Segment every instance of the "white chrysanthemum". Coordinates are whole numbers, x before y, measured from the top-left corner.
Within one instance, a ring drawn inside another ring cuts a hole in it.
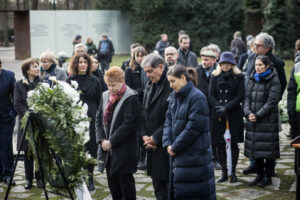
[[[30,90],[27,94],[28,98],[32,97],[35,93],[34,90]]]
[[[82,106],[81,113],[81,117],[83,118],[87,117],[88,106],[85,102]]]
[[[70,99],[74,102],[78,102],[80,98],[78,91],[71,87],[68,83],[60,81],[58,81],[58,82],[62,88],[64,92],[69,98]]]
[[[78,87],[78,83],[75,81],[71,80],[71,84],[73,87],[73,88],[77,89]]]
[[[42,85],[43,87],[50,88],[50,87],[49,83],[43,82]]]
[[[56,77],[54,76],[50,76],[49,79],[53,81],[57,81]]]

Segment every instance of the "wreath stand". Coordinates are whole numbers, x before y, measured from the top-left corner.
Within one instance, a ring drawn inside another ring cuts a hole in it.
[[[70,198],[74,200],[71,190],[68,185],[68,182],[63,171],[62,167],[62,163],[55,153],[53,149],[50,148],[50,153],[52,157],[55,161],[55,163],[59,170],[65,184],[65,188],[66,188],[69,194],[69,196],[60,193],[49,191],[46,190],[46,186],[44,178],[44,173],[43,168],[39,154],[38,148],[36,142],[37,141],[34,141],[35,149],[37,155],[38,165],[40,170],[42,183],[43,183],[43,188],[45,196],[45,199],[48,200],[48,192],[61,196],[65,197]],[[33,111],[34,110],[29,110],[29,113],[23,133],[20,146],[21,145],[22,147],[23,142],[25,139],[26,133],[30,122],[31,125],[32,131],[34,133],[33,120],[36,120],[36,116]],[[7,200],[9,195],[10,189],[18,162],[21,150],[18,150],[18,155],[17,153],[16,161],[14,166],[12,175],[11,175],[7,190],[6,191],[6,195],[4,199]]]

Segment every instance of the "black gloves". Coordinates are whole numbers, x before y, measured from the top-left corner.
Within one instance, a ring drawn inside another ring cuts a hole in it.
[[[221,117],[223,117],[225,115],[226,111],[225,107],[223,106],[217,106],[215,107],[216,111],[216,114]]]

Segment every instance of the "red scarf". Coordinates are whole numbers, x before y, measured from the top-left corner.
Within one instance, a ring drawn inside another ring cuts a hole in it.
[[[113,114],[115,107],[116,102],[120,100],[123,96],[127,88],[125,83],[123,85],[120,91],[116,94],[109,94],[109,101],[104,112],[103,117],[103,124],[106,126],[110,125],[110,124],[112,120]]]

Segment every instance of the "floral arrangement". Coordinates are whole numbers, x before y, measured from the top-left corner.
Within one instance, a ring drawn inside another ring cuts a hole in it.
[[[286,123],[288,122],[288,118],[287,105],[287,101],[283,99],[281,101],[280,100],[278,105],[279,105],[280,118],[282,123]]]
[[[83,178],[87,175],[86,166],[89,164],[95,163],[95,161],[84,149],[84,145],[89,139],[89,119],[87,116],[87,105],[82,103],[77,89],[78,85],[76,81],[71,81],[71,85],[65,82],[57,81],[54,77],[50,77],[51,86],[47,83],[41,83],[33,90],[28,92],[28,97],[27,101],[29,108],[33,110],[35,114],[30,127],[29,127],[27,135],[30,145],[30,149],[36,158],[35,144],[37,145],[43,168],[45,181],[49,183],[52,187],[65,192],[65,184],[61,175],[50,153],[50,148],[54,150],[61,162],[64,173],[68,181],[70,189],[82,184]],[[22,120],[23,127],[25,126],[29,113],[27,112]]]

